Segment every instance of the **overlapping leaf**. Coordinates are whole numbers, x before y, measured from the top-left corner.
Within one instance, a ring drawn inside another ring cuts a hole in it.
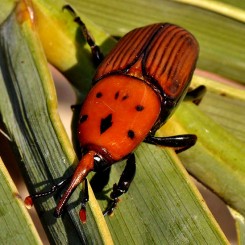
[[[115,243],[141,243],[207,243],[211,241],[216,244],[227,242],[200,197],[185,171],[179,163],[173,152],[166,151],[156,147],[142,144],[136,152],[137,162],[137,175],[128,194],[119,205],[114,217],[106,218]],[[18,125],[17,136],[13,136],[20,151],[26,142],[31,143],[32,147],[26,147],[23,152],[24,162],[43,162],[43,165],[31,164],[27,169],[27,173],[33,173],[31,181],[35,188],[43,181],[49,181],[49,186],[66,171],[67,165],[63,163],[75,161],[74,154],[61,127],[55,111],[55,100],[50,78],[43,58],[37,62],[40,57],[40,49],[33,48],[33,37],[28,34],[25,39],[28,45],[22,43],[24,39],[4,40],[2,47],[4,58],[2,63],[6,81],[15,81],[20,79],[23,83],[17,86],[8,84],[9,102],[5,107],[1,101],[1,113],[9,116],[6,122],[10,131]],[[157,21],[163,21],[173,22],[185,27],[193,32],[197,37],[201,46],[201,53],[199,61],[199,67],[221,74],[234,79],[242,83],[244,75],[244,24],[212,12],[182,4],[155,0],[151,2],[139,1],[130,2],[124,1],[119,2],[90,0],[83,2],[71,1],[84,21],[89,27],[98,43],[102,45],[102,50],[107,53],[114,41],[102,31],[101,27],[113,35],[120,36],[128,30],[138,26]],[[70,13],[62,10],[64,1],[51,2],[35,0],[33,3],[38,31],[48,60],[60,70],[77,89],[79,98],[83,98],[89,88],[91,79],[94,69],[91,62],[89,52],[84,49],[84,40]],[[87,226],[81,227],[73,211],[73,205],[69,205],[69,215],[65,215],[63,220],[54,220],[49,212],[44,213],[42,220],[51,237],[51,241],[60,242],[70,242],[79,239],[96,243],[111,241],[104,228],[103,218],[93,209],[97,201],[91,200],[92,210],[88,215],[96,219],[90,218]],[[182,106],[173,121],[173,125],[180,123],[182,130],[194,120],[199,123],[203,120],[197,118],[199,108],[190,105],[194,109],[190,112],[194,118],[184,115],[189,105]],[[229,184],[242,187],[235,192],[229,192],[228,198],[235,200],[241,195],[244,182],[242,177],[236,178],[235,172],[231,174],[232,178],[217,171],[218,177],[226,176]],[[225,117],[229,123],[229,127],[238,127],[237,137],[243,138],[244,132],[241,126],[242,115],[238,120],[229,120],[229,111]],[[206,164],[200,166],[204,168],[203,172],[213,171],[212,166],[219,166],[220,159],[216,157],[204,157],[204,161],[209,161],[211,167],[205,168]],[[124,163],[120,164],[113,168],[111,177],[107,190],[119,177]],[[199,154],[199,144],[189,152],[186,165],[192,167],[190,159]],[[39,204],[42,211],[53,208],[55,204],[52,198]],[[16,56],[12,52],[14,47],[18,49],[22,48],[25,56]],[[211,138],[217,136],[216,141],[222,142],[223,138],[218,136],[216,130],[209,133]],[[43,87],[43,95],[35,94],[35,86]],[[243,198],[235,208],[242,213]],[[35,71],[23,72],[27,64]],[[101,200],[100,204],[103,209],[107,205],[107,200]],[[203,100],[203,109],[209,113],[207,103]],[[238,151],[234,156],[242,159],[242,153]],[[226,152],[227,158],[223,162],[229,162],[230,153]],[[60,237],[56,234],[65,227]],[[229,148],[231,142],[227,142],[224,148]],[[221,106],[219,112],[228,110]],[[224,165],[220,164],[221,170],[226,170]],[[207,101],[212,98],[213,94],[207,96]],[[205,137],[200,129],[198,135]],[[231,100],[235,103],[236,94]],[[74,192],[76,199],[80,194]],[[6,51],[6,47],[11,47],[10,51]],[[39,63],[33,66],[32,61]],[[201,136],[200,145],[204,142]],[[241,177],[244,173],[241,166],[241,172]],[[39,43],[35,36],[34,42]],[[40,78],[45,79],[40,84]],[[206,151],[205,144],[202,153]],[[36,179],[42,174],[42,179]],[[38,133],[33,134],[34,128]],[[10,95],[14,91],[16,96]],[[42,101],[37,101],[42,96]],[[214,115],[214,120],[219,117]],[[91,234],[96,237],[91,239]],[[8,27],[7,33],[11,33]],[[20,109],[21,113],[15,113]],[[51,118],[51,124],[47,123]],[[183,117],[182,122],[178,119]],[[28,50],[27,45],[32,48]]]

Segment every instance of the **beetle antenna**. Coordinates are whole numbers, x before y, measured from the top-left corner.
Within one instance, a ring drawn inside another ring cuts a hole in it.
[[[93,170],[94,166],[94,158],[95,152],[91,151],[88,152],[88,153],[83,156],[76,169],[73,175],[70,183],[68,187],[63,195],[60,200],[55,210],[54,215],[55,217],[59,217],[62,213],[65,205],[69,199],[71,195],[78,185],[85,179],[89,172]],[[85,183],[85,193],[86,191],[86,181]],[[85,221],[86,220],[82,220],[83,224]],[[83,201],[83,203],[86,203],[86,201]]]

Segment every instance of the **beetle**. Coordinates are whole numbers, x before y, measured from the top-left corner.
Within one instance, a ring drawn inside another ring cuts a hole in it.
[[[86,222],[86,203],[88,199],[88,190],[86,177],[91,171],[102,172],[109,168],[114,164],[126,158],[126,165],[118,183],[114,185],[110,195],[111,201],[103,214],[111,214],[117,205],[120,196],[127,192],[136,172],[135,156],[133,152],[141,142],[169,147],[173,147],[178,153],[194,145],[197,139],[196,135],[190,134],[167,137],[154,137],[155,133],[169,118],[180,103],[185,97],[199,102],[205,92],[205,86],[200,86],[192,91],[188,92],[189,85],[195,68],[199,50],[198,42],[191,33],[180,27],[169,23],[158,23],[135,29],[125,34],[104,60],[100,50],[91,37],[85,25],[79,17],[75,16],[74,20],[80,25],[84,36],[90,46],[95,63],[100,63],[93,79],[93,85],[81,107],[78,125],[78,138],[82,152],[82,156],[71,179],[67,179],[56,185],[49,192],[37,193],[26,198],[25,202],[27,205],[32,204],[32,200],[52,193],[69,180],[68,187],[62,196],[55,210],[55,216],[59,217],[62,213],[63,209],[74,189],[85,180],[85,191],[80,216],[82,222]],[[74,15],[75,13],[71,8],[67,7]]]

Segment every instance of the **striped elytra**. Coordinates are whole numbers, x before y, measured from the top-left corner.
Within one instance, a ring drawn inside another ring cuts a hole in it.
[[[166,96],[176,101],[178,101],[188,86],[194,70],[199,50],[199,46],[194,36],[182,28],[178,26],[166,23],[164,24],[159,23],[135,29],[124,36],[106,58],[99,67],[94,78],[94,81],[100,80],[103,77],[113,73],[122,73],[122,74],[135,76],[143,80],[151,86],[157,89],[161,92],[162,96]]]

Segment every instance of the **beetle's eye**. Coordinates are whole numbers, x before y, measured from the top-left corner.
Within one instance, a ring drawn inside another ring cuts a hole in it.
[[[103,171],[107,166],[108,168],[108,164],[107,163],[102,156],[96,154],[94,157],[94,172],[101,171]]]
[[[99,162],[102,160],[100,156],[96,155],[94,157],[94,161],[98,163]]]

